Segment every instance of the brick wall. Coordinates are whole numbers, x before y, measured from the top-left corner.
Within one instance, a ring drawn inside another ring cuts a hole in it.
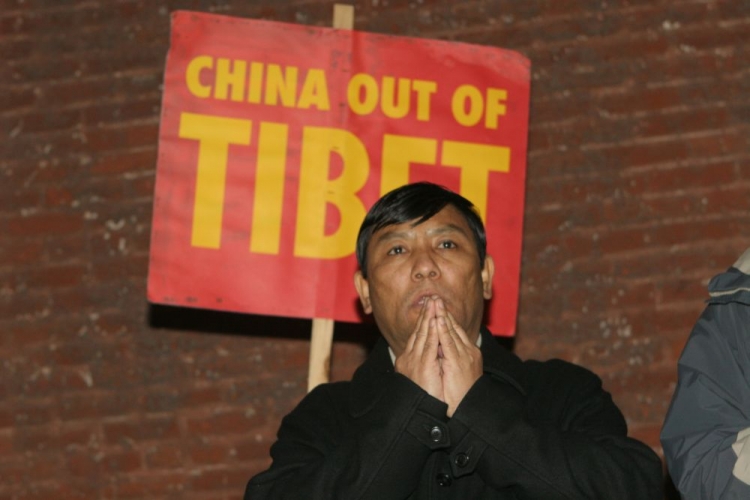
[[[0,500],[48,498],[226,499],[239,497],[247,478],[268,465],[267,453],[280,419],[305,393],[310,322],[149,307],[144,299],[162,75],[168,40],[170,11],[179,8],[316,25],[331,25],[332,2],[319,0],[220,1],[112,0],[108,1],[0,0],[0,441]],[[520,315],[515,349],[522,357],[569,359],[597,371],[627,417],[631,432],[659,451],[658,432],[674,385],[676,359],[703,304],[707,279],[726,268],[750,243],[750,4],[740,1],[511,1],[369,0],[356,2],[355,29],[500,46],[521,51],[533,61],[533,79]],[[332,378],[347,379],[370,346],[375,334],[352,325],[337,325]]]

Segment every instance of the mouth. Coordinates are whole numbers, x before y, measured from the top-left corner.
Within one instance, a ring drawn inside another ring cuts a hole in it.
[[[438,294],[432,293],[425,293],[418,295],[416,299],[413,303],[413,306],[421,308],[424,304],[427,299],[430,298],[439,298]]]

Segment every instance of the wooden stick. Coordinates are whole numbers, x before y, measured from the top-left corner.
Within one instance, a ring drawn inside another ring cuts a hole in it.
[[[354,21],[354,6],[345,4],[340,4],[334,4],[333,27],[337,29],[353,29]]]
[[[325,318],[313,318],[312,326],[308,378],[308,392],[320,384],[330,381],[330,364],[332,347],[334,320]],[[333,27],[339,29],[353,29],[354,19],[354,6],[345,4],[334,4]]]
[[[323,318],[314,318],[312,321],[312,327],[308,379],[308,392],[320,384],[329,382],[330,378],[330,361],[332,349],[332,344],[334,324],[334,320]]]

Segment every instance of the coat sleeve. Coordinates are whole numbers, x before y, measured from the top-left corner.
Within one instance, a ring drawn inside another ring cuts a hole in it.
[[[661,434],[661,438],[669,471],[674,483],[686,500],[725,500],[750,498],[750,357],[750,306],[738,303],[713,303],[708,306],[694,327],[678,363],[678,383]]]
[[[392,500],[406,499],[417,487],[423,467],[431,452],[448,446],[446,405],[429,395],[401,374],[391,373],[383,376],[381,396],[359,415],[351,415],[347,403],[347,384],[326,384],[315,389],[282,421],[277,440],[271,449],[272,464],[269,469],[252,478],[246,488],[244,500],[262,500],[300,498],[315,500],[357,499]]]
[[[533,386],[544,388],[536,393],[523,394],[511,384],[486,373],[473,386],[457,409],[450,423],[451,436],[459,443],[450,451],[454,476],[476,472],[494,489],[512,488],[519,499],[556,499],[661,500],[663,496],[663,474],[660,459],[648,446],[628,437],[625,421],[608,394],[602,389],[600,379],[586,369],[558,360],[539,364]]]

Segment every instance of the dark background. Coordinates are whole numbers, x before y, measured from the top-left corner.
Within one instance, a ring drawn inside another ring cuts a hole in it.
[[[0,500],[44,498],[119,499],[238,499],[248,478],[268,465],[268,451],[281,418],[306,392],[310,321],[148,306],[145,293],[163,69],[168,46],[170,11],[184,9],[321,26],[331,25],[333,1],[0,0],[0,369]],[[727,268],[750,243],[750,3],[741,0],[515,1],[366,0],[355,3],[355,29],[503,47],[521,52],[532,61],[532,91],[520,307],[514,350],[524,358],[565,358],[598,372],[627,419],[631,434],[661,452],[657,436],[675,383],[677,358],[704,303],[707,279]],[[337,324],[331,378],[348,379],[376,336],[370,327]]]

